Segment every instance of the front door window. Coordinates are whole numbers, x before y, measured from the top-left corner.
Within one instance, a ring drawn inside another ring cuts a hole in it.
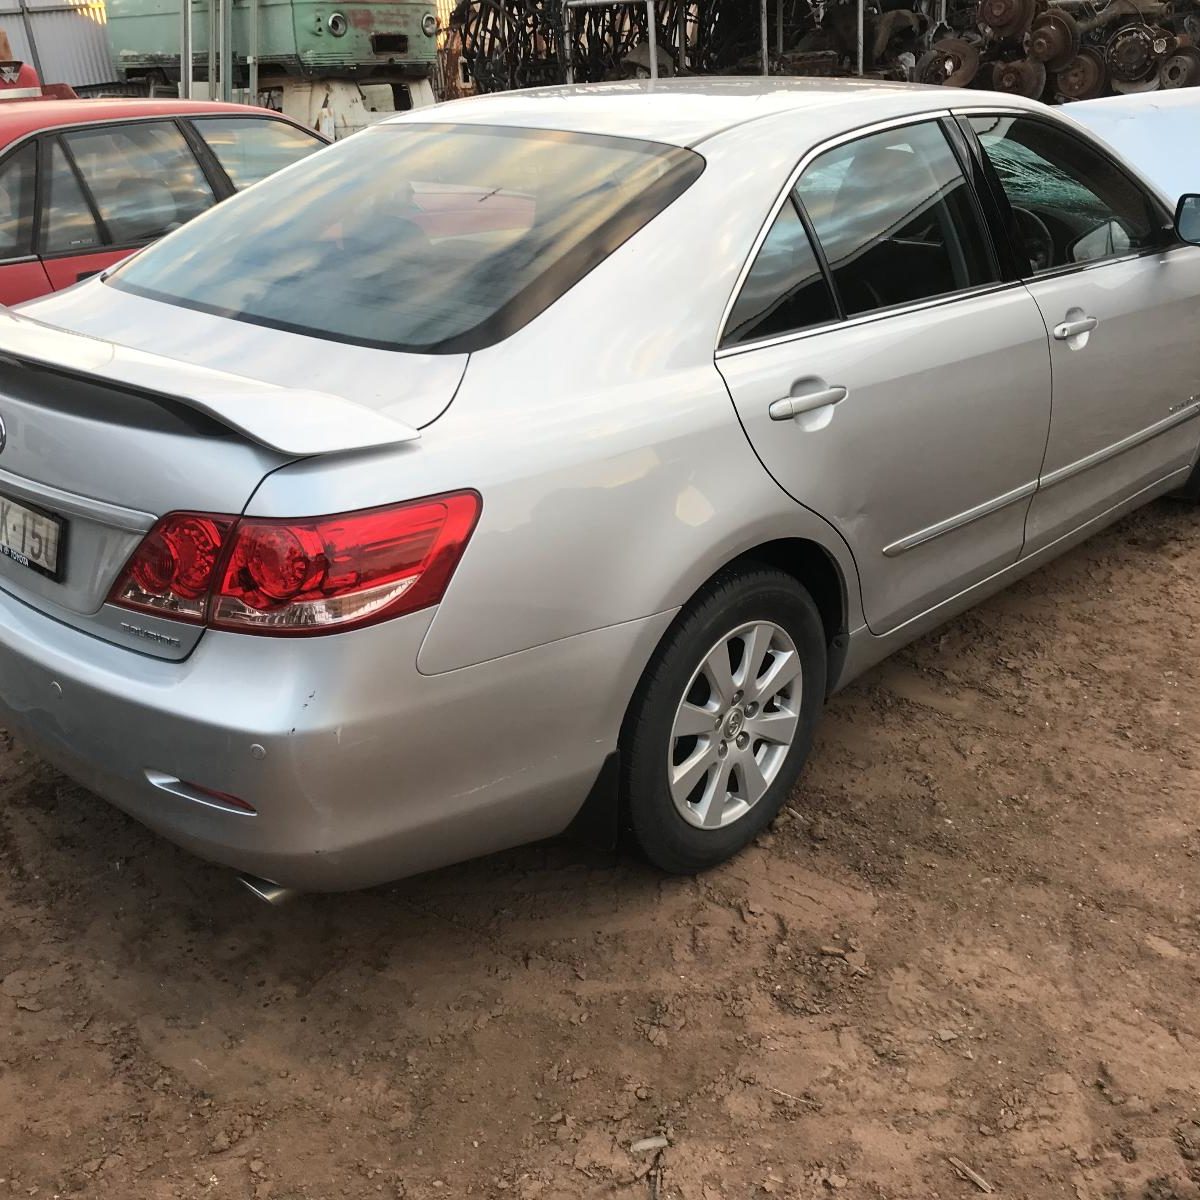
[[[1067,130],[1043,120],[1009,114],[972,116],[967,120],[978,136],[1012,214],[1011,232],[1032,275],[1120,256],[1159,246],[1166,221],[1148,195],[1110,159]]]

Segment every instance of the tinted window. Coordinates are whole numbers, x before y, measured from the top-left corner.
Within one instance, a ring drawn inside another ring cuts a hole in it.
[[[1160,243],[1161,220],[1148,196],[1121,170],[1098,150],[1050,123],[1024,117],[984,116],[970,119],[1013,211],[1013,233],[1034,272],[1105,258],[1155,246]]]
[[[622,138],[454,125],[388,124],[364,131],[222,203],[209,215],[129,261],[109,279],[115,287],[238,319],[384,348],[446,353],[476,349],[505,337],[541,311],[683,191],[700,173],[704,161],[690,151]]]
[[[0,163],[0,260],[31,254],[36,170],[36,151],[34,143],[30,143]]]
[[[64,139],[94,201],[110,241],[117,246],[146,242],[178,228],[212,205],[215,197],[181,131],[171,122],[147,122],[114,127],[98,127],[65,134]]]
[[[83,253],[100,246],[102,242],[94,217],[69,159],[58,142],[54,140],[46,144],[45,151],[48,155],[42,238],[44,252],[49,254],[66,253]]]
[[[255,118],[235,118],[196,119],[193,124],[237,189],[245,188],[320,148],[324,143],[315,137],[283,121]]]
[[[922,124],[881,132],[837,147],[819,156],[802,175],[797,190],[824,251],[845,310],[850,315],[931,298],[990,282],[995,278],[988,243],[978,221],[969,188],[943,131],[935,124]]]
[[[762,244],[730,314],[722,344],[726,346],[796,331],[834,319],[837,315],[832,296],[814,253],[811,242],[790,198],[782,207]]]

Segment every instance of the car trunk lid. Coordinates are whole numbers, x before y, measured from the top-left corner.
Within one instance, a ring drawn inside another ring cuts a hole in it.
[[[177,365],[189,364],[270,383],[287,389],[314,390],[348,398],[356,404],[419,429],[435,421],[448,407],[466,370],[467,354],[419,354],[365,347],[244,322],[130,294],[95,279],[21,306],[20,314],[42,324],[165,357]]]
[[[240,513],[264,476],[295,458],[415,442],[421,435],[409,425],[341,396],[304,388],[289,388],[152,354],[0,312],[0,418],[4,425],[0,461],[0,503],[8,504],[10,554],[0,554],[0,589],[61,621],[146,653],[179,658],[190,652],[201,632],[197,626],[107,606],[106,597],[123,564],[159,516],[174,510]],[[23,534],[31,539],[62,525],[57,570],[49,574],[29,552],[34,543],[14,544]]]

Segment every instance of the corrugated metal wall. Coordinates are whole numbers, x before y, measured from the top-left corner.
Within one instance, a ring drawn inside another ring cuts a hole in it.
[[[115,81],[118,77],[111,59],[105,26],[104,0],[0,0],[0,30],[6,33],[16,58],[37,65],[43,82],[84,86]]]

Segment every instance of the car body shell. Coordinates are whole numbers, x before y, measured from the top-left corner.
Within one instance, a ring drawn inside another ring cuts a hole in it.
[[[1049,519],[1039,537],[986,560],[966,544],[950,551],[941,576],[899,602],[878,588],[885,619],[871,620],[863,582],[880,567],[851,543],[889,468],[889,438],[865,443],[860,462],[811,463],[800,483],[771,474],[744,427],[759,401],[717,348],[724,318],[751,253],[797,168],[818,148],[854,132],[961,110],[1044,113],[1033,103],[981,94],[865,83],[739,79],[552,89],[465,101],[399,118],[611,133],[694,147],[707,166],[689,190],[524,327],[494,346],[466,355],[400,355],[247,325],[131,295],[94,281],[24,308],[27,321],[292,389],[320,389],[348,397],[421,436],[352,453],[294,457],[269,448],[268,422],[206,472],[181,477],[175,465],[187,446],[160,435],[120,499],[125,527],[112,529],[100,578],[108,580],[158,514],[171,509],[226,510],[237,486],[249,516],[296,517],[347,511],[470,487],[484,497],[481,521],[440,605],[366,629],[294,643],[146,620],[130,635],[99,589],[65,604],[0,564],[0,715],[71,775],[177,842],[210,859],[301,889],[334,889],[371,884],[565,831],[590,801],[605,802],[629,698],[675,614],[720,570],[750,553],[797,566],[827,617],[832,687],[840,687],[886,655],[1190,475],[1200,442],[1194,425],[1179,417],[1169,436],[1141,443],[1123,476],[1071,496],[1068,516]],[[105,465],[70,479],[13,445],[0,463],[0,493],[36,476],[74,497],[113,492]],[[926,324],[925,334],[888,343],[897,378],[920,378],[930,347],[954,337],[953,310],[935,302],[900,316]],[[237,816],[188,796],[187,780],[254,800],[257,816]],[[1028,400],[1039,462],[1051,419],[1047,345],[1045,393]],[[846,332],[866,357],[887,328],[862,320]],[[1195,295],[1200,250],[1180,249],[1179,287]],[[91,427],[99,463],[119,450],[121,432]],[[51,439],[56,420],[27,406],[21,419]],[[952,355],[956,381],[969,378],[971,347]],[[983,513],[963,537],[983,541],[994,527]],[[993,291],[1015,304],[1024,286],[1013,280]],[[139,641],[146,633],[180,639],[174,648]],[[953,557],[975,553],[972,571],[957,571]]]

